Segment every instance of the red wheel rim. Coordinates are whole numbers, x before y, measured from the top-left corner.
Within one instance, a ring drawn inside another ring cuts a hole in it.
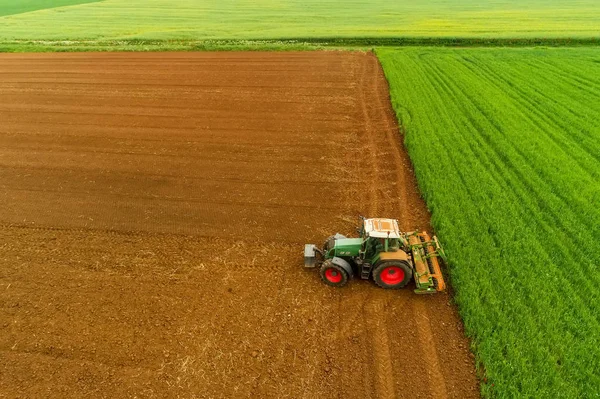
[[[391,266],[384,269],[380,274],[380,278],[383,283],[387,285],[395,285],[399,284],[404,280],[405,274],[403,269],[397,266]]]
[[[342,273],[339,271],[333,268],[327,268],[325,272],[325,276],[328,281],[332,283],[338,283],[342,281]]]

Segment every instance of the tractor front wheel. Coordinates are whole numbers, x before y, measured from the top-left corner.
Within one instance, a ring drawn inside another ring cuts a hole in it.
[[[408,284],[412,277],[412,269],[406,262],[400,261],[392,261],[388,262],[383,262],[376,266],[373,272],[373,279],[378,286],[387,289],[398,289],[402,288]]]
[[[349,277],[347,272],[341,267],[328,260],[321,265],[320,271],[320,275],[322,280],[328,285],[335,287],[341,287],[347,284]]]

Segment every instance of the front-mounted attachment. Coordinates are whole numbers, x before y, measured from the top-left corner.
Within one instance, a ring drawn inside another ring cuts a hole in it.
[[[316,245],[312,244],[305,244],[304,255],[304,268],[314,268],[320,264],[321,260],[319,256],[321,252]]]

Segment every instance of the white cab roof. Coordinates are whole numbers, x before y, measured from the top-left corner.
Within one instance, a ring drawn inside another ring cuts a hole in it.
[[[371,237],[384,238],[400,238],[400,233],[398,225],[397,220],[393,219],[377,218],[371,219],[364,219],[364,228],[367,235]]]

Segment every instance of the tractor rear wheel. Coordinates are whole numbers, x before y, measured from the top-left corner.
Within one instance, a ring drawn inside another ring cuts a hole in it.
[[[411,279],[413,274],[410,265],[403,261],[389,261],[380,263],[376,266],[373,272],[373,279],[378,286],[387,289],[400,289],[407,285]]]
[[[322,265],[320,269],[320,274],[321,278],[325,284],[335,287],[341,287],[347,284],[349,277],[348,273],[341,267],[335,264],[329,260],[326,260]]]

